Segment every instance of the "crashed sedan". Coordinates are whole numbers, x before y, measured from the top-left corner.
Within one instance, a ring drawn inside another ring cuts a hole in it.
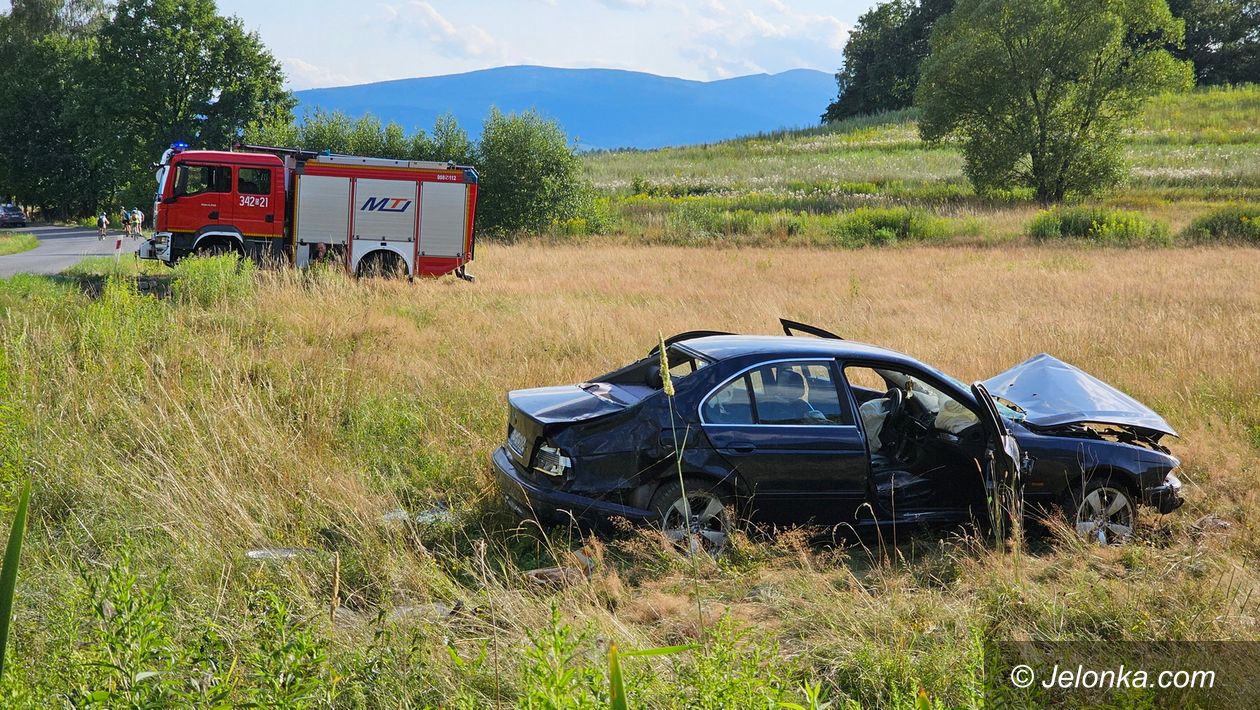
[[[768,525],[887,525],[961,523],[986,520],[993,481],[1021,480],[1026,510],[1061,508],[1080,535],[1107,544],[1130,536],[1139,504],[1168,514],[1182,504],[1179,462],[1160,441],[1176,433],[1158,414],[1115,388],[1050,355],[1040,354],[972,387],[904,354],[847,340],[810,326],[783,320],[784,336],[736,335],[706,331],[685,333],[663,341],[673,396],[665,391],[659,347],[637,362],[582,384],[511,391],[506,441],[491,457],[507,505],[522,518],[598,522],[617,517],[658,526],[668,538],[720,552],[737,521]]]

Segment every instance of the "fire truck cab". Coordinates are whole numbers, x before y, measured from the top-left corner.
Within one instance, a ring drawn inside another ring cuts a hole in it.
[[[337,262],[354,274],[381,273],[434,276],[452,273],[467,279],[465,266],[473,257],[477,174],[473,168],[438,162],[383,159],[251,146],[231,151],[193,151],[178,143],[165,153],[157,167],[157,190],[154,207],[154,236],[140,247],[139,256],[172,264],[189,255],[235,252],[263,263],[291,263],[301,268],[317,261]]]

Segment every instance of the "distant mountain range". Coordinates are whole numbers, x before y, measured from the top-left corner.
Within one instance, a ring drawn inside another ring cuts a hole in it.
[[[471,136],[476,136],[492,105],[507,113],[535,109],[558,122],[582,149],[648,148],[713,142],[758,132],[814,125],[837,90],[832,75],[818,70],[802,69],[703,82],[614,69],[566,69],[531,66],[508,66],[459,74],[398,80],[353,86],[297,91],[299,118],[305,109],[339,110],[354,117],[370,112],[384,121],[396,121],[405,128],[430,130],[439,114],[452,113]]]

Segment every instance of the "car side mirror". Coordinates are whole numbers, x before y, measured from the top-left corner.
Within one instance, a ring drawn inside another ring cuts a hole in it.
[[[175,202],[180,196],[179,194],[175,194],[165,198],[161,200],[162,204],[170,204]]]

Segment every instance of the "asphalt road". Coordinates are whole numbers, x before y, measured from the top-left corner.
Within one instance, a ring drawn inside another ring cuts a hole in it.
[[[98,241],[96,228],[44,226],[33,226],[20,229],[0,229],[0,234],[19,232],[33,233],[40,241],[39,246],[26,252],[0,257],[0,278],[6,278],[18,273],[51,274],[58,273],[76,264],[87,256],[113,255],[115,246],[115,239],[120,232],[113,229],[104,241]],[[130,258],[141,242],[124,237],[122,247],[122,258]]]

